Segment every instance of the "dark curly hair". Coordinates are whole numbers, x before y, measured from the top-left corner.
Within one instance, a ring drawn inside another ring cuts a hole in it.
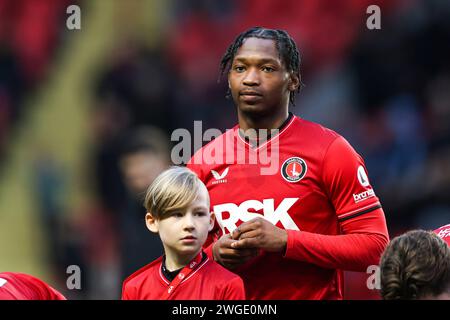
[[[415,299],[420,299],[426,297],[435,297],[443,293],[450,293],[450,248],[442,239],[432,232],[420,230],[413,230],[397,237],[392,240],[381,257],[381,295],[384,300]]]
[[[301,81],[300,72],[300,63],[301,61],[299,52],[295,42],[285,30],[269,29],[261,27],[253,27],[239,34],[234,41],[227,49],[221,61],[220,68],[220,77],[222,77],[224,73],[229,71],[232,62],[237,52],[242,45],[245,39],[253,37],[256,38],[274,40],[280,57],[288,71],[294,73],[300,81],[300,85],[297,90],[298,93],[304,85]],[[290,91],[290,103],[294,105],[295,103],[295,91]],[[230,97],[230,92],[228,90],[227,97]]]

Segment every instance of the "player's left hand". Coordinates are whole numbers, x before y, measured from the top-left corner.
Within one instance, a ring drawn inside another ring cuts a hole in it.
[[[232,244],[232,247],[237,249],[250,248],[256,248],[265,250],[269,252],[285,252],[287,243],[287,234],[286,230],[277,227],[264,218],[260,218],[258,217],[242,224],[232,232],[231,237],[235,240],[239,240]]]

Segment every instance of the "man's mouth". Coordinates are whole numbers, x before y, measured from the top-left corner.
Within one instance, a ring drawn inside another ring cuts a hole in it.
[[[261,93],[257,91],[251,90],[243,90],[239,92],[239,94],[240,100],[247,104],[253,105],[261,101],[262,99],[263,98]]]
[[[262,96],[262,94],[257,91],[247,90],[243,90],[239,92],[239,95],[244,96]]]

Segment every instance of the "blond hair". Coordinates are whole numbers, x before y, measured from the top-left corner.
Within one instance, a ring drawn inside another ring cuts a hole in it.
[[[168,213],[185,208],[197,198],[200,188],[203,183],[194,172],[185,167],[172,166],[160,174],[149,187],[145,195],[144,205],[148,212],[156,219],[162,219]]]

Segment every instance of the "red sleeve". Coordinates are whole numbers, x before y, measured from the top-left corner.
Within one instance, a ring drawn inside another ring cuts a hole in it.
[[[224,288],[224,290],[222,296],[222,300],[245,300],[245,291],[243,281],[240,277],[236,277],[229,281],[228,281]]]
[[[381,207],[379,200],[370,184],[366,168],[362,158],[343,137],[338,137],[329,146],[322,163],[322,177],[323,187],[329,198],[335,210],[338,220],[341,221],[366,213]]]
[[[383,211],[379,208],[371,212],[346,221],[341,224],[344,234],[340,235],[324,235],[300,231],[288,230],[288,239],[285,257],[299,260],[314,264],[326,268],[341,269],[343,270],[365,272],[369,265],[378,265],[380,257],[385,248],[389,242],[389,238]]]
[[[365,272],[369,265],[376,265],[389,240],[385,217],[381,205],[370,184],[363,159],[356,152],[344,138],[338,137],[330,145],[325,155],[322,166],[322,176],[323,186],[335,210],[342,235],[325,235],[299,231],[288,230],[288,242],[285,256],[318,265],[322,267]]]
[[[124,283],[122,291],[122,300],[134,300],[133,294],[131,294],[131,292],[133,289],[128,286],[127,283]]]

